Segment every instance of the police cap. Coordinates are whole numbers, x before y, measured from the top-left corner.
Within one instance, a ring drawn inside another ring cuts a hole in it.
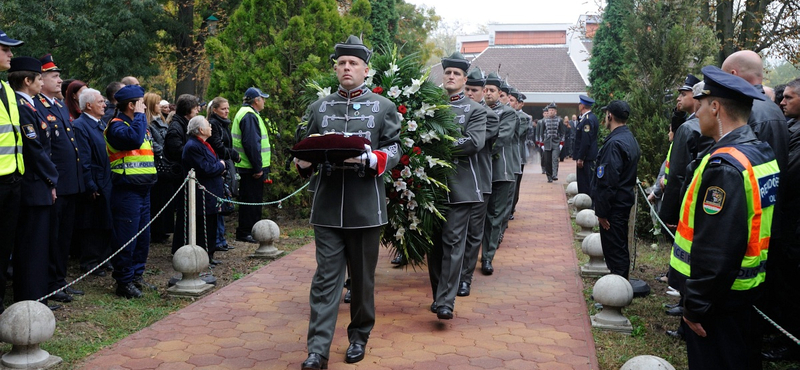
[[[31,57],[26,56],[22,56],[11,59],[9,73],[13,72],[22,71],[28,71],[32,72],[41,73],[42,69],[42,64],[38,59]]]
[[[695,76],[691,74],[688,74],[683,84],[684,85],[679,88],[678,87],[678,91],[692,91],[694,85],[701,81]]]
[[[128,100],[142,98],[144,95],[144,88],[138,85],[127,85],[118,90],[114,95],[114,99],[119,102],[123,102]]]
[[[603,111],[607,111],[614,115],[619,121],[627,121],[630,113],[630,107],[627,102],[620,100],[612,100],[608,105],[601,108]]]
[[[706,66],[701,69],[704,76],[703,85],[702,89],[697,89],[694,94],[694,99],[699,99],[708,96],[730,99],[747,104],[752,104],[753,99],[762,100],[766,100],[765,95],[758,91],[748,82],[740,77],[727,73],[715,66]]]
[[[55,65],[52,55],[48,53],[39,59],[42,65],[41,73],[47,72],[58,72],[62,71]]]
[[[251,87],[246,90],[244,97],[247,99],[254,99],[258,97],[267,98],[269,97],[269,94],[264,93],[259,89],[255,87]]]
[[[9,37],[4,31],[0,30],[0,45],[2,45],[12,47],[20,46],[20,45],[24,44],[24,41],[16,40]]]
[[[595,100],[585,95],[579,95],[579,103],[587,107],[590,107],[594,105],[595,101]]]

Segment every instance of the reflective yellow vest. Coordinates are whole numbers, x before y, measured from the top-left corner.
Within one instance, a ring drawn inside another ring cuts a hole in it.
[[[133,185],[153,185],[157,180],[157,172],[154,162],[154,156],[151,143],[152,139],[148,130],[146,136],[139,149],[118,151],[108,143],[107,135],[104,135],[105,138],[112,176],[122,176],[122,182]],[[129,123],[119,118],[113,118],[106,128],[106,132],[114,122],[121,122],[129,126]]]
[[[673,147],[673,143],[671,141],[669,148],[666,159],[664,180],[663,180],[665,187],[666,185],[668,180],[670,169],[670,162],[671,152]]]
[[[681,214],[670,260],[670,266],[679,273],[687,277],[691,277],[691,249],[694,235],[695,213],[698,200],[704,170],[711,157],[723,157],[742,170],[745,193],[747,198],[749,231],[747,249],[738,275],[731,288],[733,290],[748,290],[756,287],[765,281],[765,266],[767,258],[773,214],[779,178],[779,169],[775,159],[763,160],[764,155],[754,146],[733,146],[720,148],[704,157],[694,174],[691,184],[687,190],[682,203]],[[754,167],[750,159],[763,158]]]
[[[6,82],[0,81],[3,87],[3,91],[6,95],[9,106],[6,108],[0,99],[0,176],[12,174],[17,171],[22,175],[24,172],[24,168],[22,142],[22,136],[20,131],[18,107],[15,102],[17,101],[16,96],[13,90]]]
[[[242,146],[242,137],[240,123],[243,117],[248,113],[253,113],[257,119],[259,124],[259,129],[261,133],[261,161],[263,167],[269,167],[271,163],[271,154],[270,145],[267,128],[263,119],[251,106],[242,106],[235,116],[232,126],[232,142],[234,150],[240,154],[241,161],[235,164],[235,167],[242,168],[252,169],[253,167]]]

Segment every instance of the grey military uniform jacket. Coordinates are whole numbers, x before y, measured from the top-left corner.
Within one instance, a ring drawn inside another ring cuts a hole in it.
[[[488,107],[493,110],[500,120],[499,132],[492,151],[492,182],[501,182],[516,181],[512,159],[514,152],[512,147],[512,143],[515,132],[517,121],[516,112],[510,107],[497,101],[494,106]]]
[[[526,113],[521,110],[516,111],[516,112],[520,121],[520,124],[518,128],[517,133],[519,137],[519,149],[520,161],[521,165],[527,164],[528,156],[526,141],[529,132],[532,128],[532,117]],[[520,173],[523,171],[520,167]]]
[[[492,190],[492,151],[498,136],[500,124],[498,115],[492,110],[485,106],[485,102],[481,102],[481,104],[487,112],[486,134],[484,147],[480,150],[478,155],[479,169],[479,184],[483,194],[491,194]]]
[[[307,109],[304,120],[308,122],[306,131],[303,138],[313,134],[323,134],[331,132],[344,132],[358,135],[370,139],[372,151],[380,151],[386,154],[385,172],[398,164],[401,154],[399,144],[401,127],[395,104],[383,97],[372,93],[364,84],[357,89],[346,91],[340,87],[338,91],[311,104]],[[337,169],[329,175],[320,173],[313,177],[308,190],[314,194],[310,220],[312,225],[339,228],[364,228],[381,226],[388,222],[385,188],[381,174],[374,171],[367,171],[367,176],[359,177],[358,171]]]
[[[557,117],[547,118],[540,121],[540,125],[543,125],[542,132],[544,146],[544,150],[553,150],[558,148],[566,130],[566,127],[561,119]]]
[[[519,154],[520,145],[521,139],[519,135],[520,126],[522,125],[522,121],[518,114],[516,110],[508,106],[511,108],[514,114],[516,121],[514,125],[514,129],[513,136],[511,145],[512,151],[511,160],[512,172],[515,174],[521,174],[521,158]]]
[[[466,97],[463,92],[450,96],[451,111],[455,114],[454,120],[456,124],[460,125],[462,137],[456,139],[453,161],[456,171],[447,178],[447,184],[450,191],[448,195],[448,204],[483,202],[483,192],[480,186],[480,170],[478,156],[479,151],[484,147],[486,132],[487,113],[485,108],[480,104]]]

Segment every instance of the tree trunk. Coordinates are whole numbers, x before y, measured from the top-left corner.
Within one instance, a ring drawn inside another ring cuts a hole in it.
[[[721,65],[724,60],[731,54],[736,51],[733,16],[733,10],[734,4],[733,0],[720,0],[717,4],[716,12],[717,16],[716,23],[716,28],[717,38],[721,46],[718,58],[718,64]]]
[[[195,87],[197,68],[197,63],[195,59],[196,54],[194,49],[193,30],[194,4],[194,0],[177,0],[178,12],[178,22],[180,25],[180,30],[175,36],[177,78],[176,93],[176,98],[183,94],[195,94]]]

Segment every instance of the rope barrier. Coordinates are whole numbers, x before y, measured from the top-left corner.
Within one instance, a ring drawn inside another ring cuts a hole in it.
[[[38,302],[45,300],[86,278],[99,268],[103,266],[138,238],[164,211],[168,206],[177,196],[186,185],[191,176],[187,176],[175,192],[165,204],[163,208],[157,212],[145,226],[140,230],[128,241],[103,261],[66,285],[36,300]],[[230,200],[219,197],[209,191],[197,181],[197,186],[205,192],[213,196],[220,202],[228,202],[241,205],[267,205],[278,204],[278,208],[282,208],[280,203],[294,196],[309,185],[309,181],[289,195],[276,201],[257,203],[249,203]],[[188,199],[184,205],[184,209],[188,209]],[[205,210],[204,213],[204,230],[207,226],[205,224]],[[185,227],[185,233],[188,233],[188,227]],[[189,221],[185,219],[185,224]],[[203,233],[207,236],[207,231]],[[207,246],[209,241],[205,241]],[[204,206],[205,209],[205,202],[203,202]]]
[[[785,329],[779,325],[779,324],[769,317],[754,305],[751,305],[765,320],[771,324],[778,330],[792,340],[795,344],[800,345],[800,340]],[[649,205],[651,212],[668,233],[674,240],[674,235],[671,231],[666,225],[654,209],[652,204],[648,200],[647,203]],[[643,197],[647,200],[647,195],[642,186],[640,181],[637,177],[637,184]]]

